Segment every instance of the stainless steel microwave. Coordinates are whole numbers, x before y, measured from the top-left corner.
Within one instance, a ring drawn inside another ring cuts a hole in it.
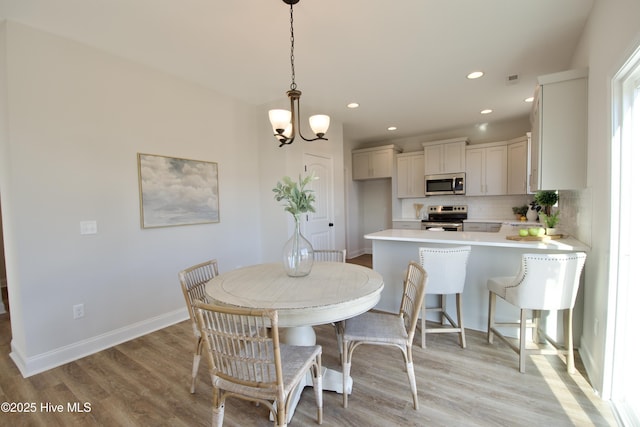
[[[465,173],[456,173],[452,174],[425,175],[425,195],[465,195]]]

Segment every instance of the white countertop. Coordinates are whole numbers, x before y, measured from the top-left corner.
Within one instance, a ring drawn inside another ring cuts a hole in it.
[[[389,229],[364,235],[364,239],[375,240],[400,241],[426,243],[456,244],[467,245],[520,248],[541,250],[548,249],[566,251],[587,251],[591,248],[574,238],[570,237],[544,242],[534,241],[529,241],[507,240],[507,235],[515,235],[515,233],[499,232],[457,232],[402,229]]]

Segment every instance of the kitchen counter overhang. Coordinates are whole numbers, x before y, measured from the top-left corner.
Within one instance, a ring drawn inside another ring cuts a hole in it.
[[[507,240],[507,236],[515,234],[510,230],[498,232],[456,232],[401,229],[388,229],[363,236],[372,241],[373,269],[383,275],[385,286],[377,309],[390,312],[398,312],[403,285],[402,278],[409,261],[419,261],[419,248],[424,246],[429,247],[447,247],[467,245],[471,246],[471,252],[468,259],[465,286],[462,296],[464,309],[464,322],[466,328],[482,331],[487,331],[489,293],[485,284],[489,277],[514,276],[520,267],[521,257],[523,253],[556,253],[580,251],[589,251],[589,247],[575,238],[569,237],[547,242]],[[501,321],[519,319],[519,311],[514,307],[506,303],[499,303],[497,309],[497,320]],[[574,333],[577,347],[582,330],[582,306],[577,302],[574,312]],[[561,340],[563,336],[560,320],[557,331],[548,331],[552,337]],[[428,295],[427,299],[430,305],[435,301],[435,295]],[[447,306],[449,311],[455,307],[452,299]],[[428,314],[427,320],[437,321],[433,314]],[[505,331],[509,336],[511,331]]]
[[[529,241],[507,240],[507,233],[503,232],[492,233],[488,232],[457,232],[402,229],[388,229],[364,235],[365,239],[403,242],[426,243],[496,247],[541,250],[564,251],[588,251],[591,249],[586,244],[572,237],[567,237],[555,240],[544,241]]]

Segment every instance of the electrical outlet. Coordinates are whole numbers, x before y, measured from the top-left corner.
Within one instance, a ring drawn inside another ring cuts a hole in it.
[[[84,317],[84,304],[77,304],[73,306],[73,318],[75,319],[79,319],[83,317]]]

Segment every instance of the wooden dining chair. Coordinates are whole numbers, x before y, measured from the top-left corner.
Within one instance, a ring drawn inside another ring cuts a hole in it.
[[[314,262],[346,262],[346,249],[338,250],[331,250],[327,249],[319,250],[314,249],[313,255],[314,259]]]
[[[296,346],[279,343],[278,314],[276,310],[243,308],[209,305],[197,301],[197,320],[205,346],[205,356],[208,362],[213,389],[212,426],[223,426],[225,402],[229,396],[267,405],[278,427],[287,425],[292,397],[297,387],[309,372],[311,374],[317,408],[317,423],[321,425],[323,413],[321,347],[317,345],[309,346]]]
[[[362,344],[396,346],[401,350],[404,360],[413,400],[414,410],[419,408],[417,389],[412,357],[412,344],[421,308],[427,281],[427,273],[418,263],[410,261],[404,281],[404,288],[400,308],[397,314],[369,311],[345,321],[343,335],[343,355],[342,359],[343,373],[343,405],[346,409],[348,402],[347,384],[350,373],[353,353],[356,348]]]
[[[346,262],[346,249],[339,250],[335,249],[314,250],[313,254],[314,256],[314,262]],[[338,351],[339,356],[342,357],[342,336],[343,322],[336,322],[331,324],[334,328],[336,336]]]
[[[191,393],[195,393],[196,380],[201,356],[202,344],[202,338],[197,323],[195,312],[195,302],[199,300],[204,302],[208,301],[205,290],[205,284],[214,277],[218,275],[218,266],[216,258],[193,266],[179,272],[179,279],[191,321],[194,335],[196,339],[192,370]]]

